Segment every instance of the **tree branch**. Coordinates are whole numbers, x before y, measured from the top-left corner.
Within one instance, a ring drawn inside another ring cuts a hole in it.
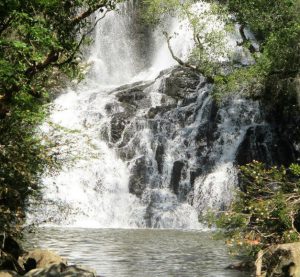
[[[65,60],[59,63],[58,63],[54,65],[58,67],[62,66],[67,63],[71,62],[74,57],[78,51],[83,42],[86,37],[87,36],[92,32],[100,20],[102,20],[110,10],[108,9],[106,9],[102,16],[96,20],[96,21],[90,29],[84,34],[82,36],[79,42],[74,50],[70,56]]]
[[[169,36],[167,32],[163,32],[164,36],[166,37],[168,48],[173,59],[180,65],[191,69],[196,71],[200,73],[204,76],[206,77],[209,82],[214,83],[214,79],[213,76],[207,75],[207,73],[206,73],[198,67],[194,65],[187,62],[185,62],[175,55],[175,54],[171,46],[170,41],[172,37]]]
[[[30,67],[25,71],[25,75],[31,80],[35,74],[42,71],[48,67],[51,64],[57,61],[59,57],[59,52],[56,50],[52,50],[47,56],[45,60],[42,62],[34,65]]]
[[[90,7],[89,9],[82,13],[78,15],[74,18],[71,21],[71,25],[74,26],[81,22],[83,20],[90,16],[91,14],[100,9],[102,9],[107,8],[105,9],[110,10],[110,7],[109,9],[108,4],[106,0],[103,4],[103,2],[99,4],[92,8]]]

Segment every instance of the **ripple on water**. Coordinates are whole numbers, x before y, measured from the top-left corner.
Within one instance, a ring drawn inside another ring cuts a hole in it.
[[[169,276],[184,277],[244,277],[249,276],[249,273],[244,273],[228,270],[223,270],[226,266],[234,261],[228,254],[223,241],[211,240],[211,233],[174,230],[140,229],[102,229],[44,228],[39,230],[34,234],[27,234],[25,237],[25,247],[30,248],[31,244],[42,248],[48,248],[57,252],[68,259],[70,263],[82,264],[96,270],[101,276],[110,277],[165,277]]]

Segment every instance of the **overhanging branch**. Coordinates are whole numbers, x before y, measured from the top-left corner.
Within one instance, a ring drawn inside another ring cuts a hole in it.
[[[166,37],[168,48],[173,59],[180,65],[184,67],[186,67],[196,71],[206,77],[209,82],[214,83],[214,79],[213,76],[207,75],[207,73],[202,70],[198,67],[194,65],[189,63],[190,62],[185,62],[175,55],[175,54],[171,46],[170,42],[172,37],[168,35],[168,33],[167,32],[163,32],[164,36]]]

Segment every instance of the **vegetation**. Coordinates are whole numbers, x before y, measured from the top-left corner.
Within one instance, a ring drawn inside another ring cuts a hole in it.
[[[216,97],[221,97],[230,92],[238,91],[252,97],[269,100],[273,98],[276,105],[283,100],[274,89],[266,90],[268,81],[274,84],[274,77],[281,80],[285,78],[293,78],[299,73],[300,57],[300,20],[299,16],[300,10],[300,5],[298,0],[269,1],[253,0],[206,1],[202,6],[202,13],[197,12],[195,1],[189,1],[143,0],[146,11],[145,15],[146,21],[156,24],[163,20],[164,15],[178,14],[188,19],[189,23],[192,28],[194,35],[195,48],[189,62],[184,62],[177,60],[181,65],[192,67],[208,77],[209,81],[214,82],[215,86]],[[238,44],[251,54],[254,62],[246,67],[230,56],[230,52],[225,46],[224,36],[229,33],[235,23],[240,24],[239,29],[241,40]],[[224,23],[221,29],[216,28],[206,32],[207,24],[213,21]],[[224,72],[224,63],[213,60],[215,56],[227,57],[232,64],[226,63],[226,69]],[[246,33],[249,29],[253,32],[259,43],[258,48]],[[291,101],[296,99],[294,91],[291,91]],[[208,23],[204,20],[208,15],[211,19]],[[210,4],[210,8],[206,8],[208,3]],[[168,36],[169,41],[172,36]]]
[[[237,192],[237,196],[235,200],[228,211],[221,213],[216,222],[218,227],[223,228],[225,234],[228,239],[227,243],[231,246],[237,247],[244,251],[245,250],[253,256],[261,249],[274,244],[299,241],[300,237],[300,166],[294,163],[287,169],[283,167],[278,168],[276,167],[266,168],[264,164],[255,161],[252,163],[241,167],[241,183],[242,190]]]
[[[46,167],[54,168],[58,166],[56,155],[51,150],[54,142],[50,142],[46,137],[39,137],[37,127],[41,123],[47,114],[47,104],[51,96],[51,90],[59,85],[64,76],[71,78],[80,78],[80,70],[81,46],[88,42],[88,36],[98,21],[109,11],[113,9],[118,1],[110,0],[35,0],[31,1],[13,0],[3,0],[0,5],[0,142],[0,232],[8,232],[15,235],[19,233],[24,216],[24,207],[26,197],[37,190],[40,178]],[[98,9],[101,17],[93,19],[89,18]]]
[[[165,16],[175,16],[181,18],[183,26],[187,22],[193,33],[193,39],[195,46],[190,56],[189,61],[183,61],[174,53],[171,45],[171,41],[176,34],[169,34],[164,30],[169,49],[173,57],[180,65],[191,68],[206,76],[210,82],[214,82],[215,76],[222,74],[222,61],[227,60],[230,55],[230,51],[227,45],[229,43],[226,39],[227,29],[226,25],[229,19],[222,6],[214,3],[207,4],[207,2],[197,3],[191,0],[185,1],[172,0],[174,1],[158,0],[153,1],[147,0],[143,0],[144,6],[144,17],[147,22],[154,25],[159,24],[163,24]],[[212,26],[211,22],[219,22],[213,26]]]

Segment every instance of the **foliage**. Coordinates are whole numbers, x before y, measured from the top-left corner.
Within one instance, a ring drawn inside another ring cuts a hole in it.
[[[195,1],[190,0],[186,1],[174,0],[170,1],[162,0],[157,0],[153,1],[147,0],[143,0],[144,8],[144,19],[151,24],[159,24],[163,25],[165,17],[171,16],[177,16],[183,25],[187,22],[193,33],[193,41],[195,46],[191,54],[188,62],[181,61],[173,52],[170,42],[169,44],[169,48],[174,59],[176,60],[182,65],[195,69],[207,77],[212,82],[215,75],[221,74],[222,69],[220,65],[223,62],[228,60],[230,53],[230,51],[227,46],[226,36],[227,32],[227,27],[225,23],[229,20],[228,15],[223,10],[222,6],[216,3],[209,3],[203,2],[195,3]],[[177,34],[167,34],[165,30],[168,43]],[[168,29],[168,26],[163,26],[163,28]],[[213,26],[211,22],[217,22]]]
[[[258,251],[272,244],[285,243],[290,242],[299,241],[300,237],[300,164],[292,164],[289,168],[279,167],[266,168],[265,164],[255,161],[254,162],[241,167],[241,181],[242,191],[238,191],[236,199],[232,204],[229,210],[220,214],[216,220],[217,227],[222,228],[225,235],[228,239],[227,244],[240,252],[246,252],[254,257]]]
[[[99,9],[103,18],[107,11],[114,9],[118,0],[35,0],[31,1],[13,0],[2,0],[0,4],[0,138],[0,232],[19,233],[24,217],[25,202],[28,195],[37,192],[40,178],[46,168],[54,169],[59,166],[53,146],[57,142],[52,142],[39,134],[37,126],[39,126],[47,114],[47,104],[51,90],[58,87],[63,76],[74,78],[80,77],[80,68],[81,48],[83,44],[88,42],[88,35],[101,17],[92,19],[90,15]]]
[[[78,59],[80,56],[80,47],[85,41],[95,22],[88,17],[95,11],[100,9],[104,15],[107,10],[113,9],[117,1],[101,0],[80,0],[74,1],[66,0],[62,1],[54,0],[36,0],[32,1],[6,0],[1,2],[0,7],[1,12],[0,21],[0,95],[8,99],[12,98],[12,95],[21,91],[29,93],[35,96],[40,96],[51,84],[59,73],[66,73],[73,78],[78,71]]]
[[[202,7],[210,5],[209,9],[202,12],[195,10],[195,1],[165,0],[143,1],[146,8],[145,17],[148,21],[156,24],[164,18],[163,15],[187,17],[194,34],[195,47],[190,59],[189,63],[179,63],[185,66],[190,65],[206,76],[214,83],[215,98],[220,99],[226,94],[239,92],[251,97],[265,99],[266,94],[272,94],[276,92],[265,89],[270,77],[276,76],[278,80],[285,78],[295,77],[299,71],[300,59],[300,2],[296,0],[271,1],[265,0],[238,0],[216,1],[202,1]],[[252,56],[253,62],[247,66],[242,65],[232,57],[230,51],[225,47],[226,43],[224,38],[233,25],[238,23],[242,41],[236,43]],[[208,23],[215,22],[222,22],[221,29],[215,29],[206,33],[205,18],[209,18]],[[253,41],[245,34],[248,27],[258,39],[260,45],[258,49],[253,46]],[[217,56],[224,58],[217,61],[212,58]],[[280,103],[282,99],[273,104]],[[296,97],[288,97],[294,100]]]
[[[279,84],[281,80],[292,79],[299,73],[300,63],[300,19],[299,15],[300,11],[300,2],[296,0],[270,1],[264,0],[227,0],[226,5],[228,12],[234,15],[234,19],[237,23],[241,24],[240,31],[243,38],[243,46],[250,47],[255,63],[245,68],[238,68],[234,70],[226,76],[219,76],[217,82],[215,89],[217,95],[222,95],[226,92],[234,90],[243,91],[246,95],[258,97],[266,101],[267,104],[276,106],[276,109],[283,110],[286,106],[291,106],[296,99],[293,91],[291,91],[287,85],[284,92],[291,101],[282,101],[285,97],[284,95],[276,102],[277,96],[276,85],[269,90],[267,87],[270,82]],[[251,44],[251,40],[246,37],[245,32],[245,28],[249,28],[254,33],[260,45],[259,51],[255,50]]]
[[[300,47],[299,43],[300,39],[300,20],[299,16],[300,10],[300,4],[298,0],[283,0],[279,1],[257,0],[228,0],[228,7],[229,11],[234,13],[238,22],[247,26],[255,33],[260,40],[261,46],[261,51],[262,55],[258,57],[258,61],[263,69],[270,73],[279,73],[299,71],[300,59]]]
[[[39,99],[35,99],[34,97],[23,92],[12,100],[10,113],[0,121],[0,165],[0,211],[1,215],[0,226],[0,232],[7,231],[14,235],[19,232],[24,216],[24,201],[29,194],[36,192],[39,179],[46,166],[54,168],[56,166],[55,157],[48,152],[51,147],[50,143],[46,143],[46,140],[38,136],[36,127],[44,118],[46,114],[46,109]]]

